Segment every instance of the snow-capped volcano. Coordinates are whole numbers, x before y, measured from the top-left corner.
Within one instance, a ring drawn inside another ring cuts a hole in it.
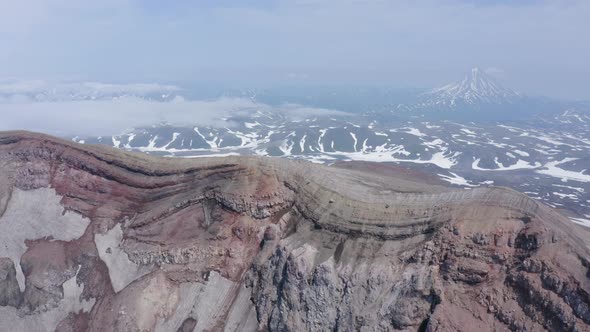
[[[434,89],[426,94],[432,103],[452,106],[458,104],[469,104],[488,103],[495,104],[510,103],[516,98],[521,97],[520,94],[508,88],[503,87],[494,79],[478,68],[473,68],[469,74],[465,76],[463,80]]]
[[[503,86],[492,77],[479,68],[473,68],[462,80],[433,89],[419,95],[413,103],[397,105],[397,111],[422,115],[431,113],[452,114],[464,116],[486,117],[490,118],[497,117],[512,118],[516,116],[522,116],[529,111],[540,107],[539,103],[531,104],[534,100]]]

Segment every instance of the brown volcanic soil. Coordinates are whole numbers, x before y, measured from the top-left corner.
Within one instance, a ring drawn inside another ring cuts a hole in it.
[[[186,160],[157,158],[96,146],[80,145],[39,134],[20,132],[0,132],[0,330],[22,331],[261,331],[394,331],[538,331],[588,331],[590,322],[589,231],[568,221],[553,210],[506,188],[455,189],[423,181],[422,176],[395,168],[370,165],[342,165],[331,167],[281,159],[250,157],[209,158]]]
[[[449,183],[441,180],[438,176],[418,170],[390,163],[358,161],[337,161],[330,166],[346,169],[357,170],[392,178],[407,180],[438,186],[449,186]]]

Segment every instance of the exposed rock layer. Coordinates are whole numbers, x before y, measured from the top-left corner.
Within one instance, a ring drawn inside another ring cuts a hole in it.
[[[184,160],[161,159],[97,146],[83,146],[42,135],[20,132],[0,133],[0,229],[20,218],[29,231],[24,239],[15,235],[0,255],[0,329],[79,331],[251,331],[262,330],[285,331],[364,331],[419,330],[423,331],[588,330],[590,325],[589,232],[523,195],[503,188],[454,189],[421,183],[390,172],[388,176],[354,170],[272,158],[237,157]],[[56,207],[64,211],[58,215],[31,211],[55,211]],[[24,208],[26,202],[37,202],[38,209]],[[24,275],[24,290],[17,279]]]

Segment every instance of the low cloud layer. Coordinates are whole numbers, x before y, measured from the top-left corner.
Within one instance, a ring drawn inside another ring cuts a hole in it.
[[[272,112],[294,119],[301,119],[309,117],[344,115],[348,114],[339,111],[307,107],[291,104],[276,107],[255,102],[250,99],[240,98],[223,98],[212,100],[186,100],[179,96],[169,101],[156,101],[133,96],[128,96],[99,100],[75,100],[35,101],[30,89],[21,88],[10,90],[15,94],[6,94],[0,100],[0,113],[2,117],[0,124],[0,130],[13,130],[20,129],[47,133],[60,136],[96,136],[118,134],[132,128],[165,123],[182,126],[193,125],[206,125],[224,127],[235,125],[232,121],[224,120],[229,117],[253,113],[257,111]],[[118,95],[123,91],[138,93],[145,90],[147,85],[113,85],[98,83],[92,83],[103,93],[109,91]],[[162,90],[148,88],[150,93],[160,93]],[[96,90],[86,91],[91,95],[96,95]],[[83,96],[82,92],[75,90],[77,95]],[[47,93],[47,90],[39,90],[40,93]],[[82,83],[76,86],[87,86]],[[2,90],[0,85],[0,95]]]

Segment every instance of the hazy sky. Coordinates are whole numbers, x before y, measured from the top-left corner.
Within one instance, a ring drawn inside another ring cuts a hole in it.
[[[590,100],[590,1],[480,0],[395,1],[380,0],[193,0],[162,1],[158,0],[21,0],[17,1],[0,1],[0,78],[87,80],[111,82],[155,82],[164,83],[212,81],[245,85],[291,83],[385,84],[402,87],[430,87],[457,80],[472,66],[491,68],[508,86],[527,93]]]

